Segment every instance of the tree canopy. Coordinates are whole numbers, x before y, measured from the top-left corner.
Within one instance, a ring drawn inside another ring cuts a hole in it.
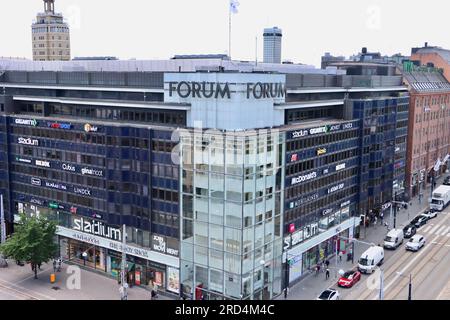
[[[53,258],[57,250],[57,246],[54,240],[56,232],[56,223],[43,217],[30,217],[25,215],[21,215],[19,224],[15,225],[15,232],[4,244],[0,246],[0,252],[9,258],[13,258],[14,260],[23,261],[30,263],[37,279],[37,266],[47,262]]]

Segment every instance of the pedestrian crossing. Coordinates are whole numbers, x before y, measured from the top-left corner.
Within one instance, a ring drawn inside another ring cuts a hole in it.
[[[450,237],[450,226],[446,225],[439,224],[435,225],[431,224],[421,228],[416,232],[420,234],[425,234],[439,236],[445,236]]]

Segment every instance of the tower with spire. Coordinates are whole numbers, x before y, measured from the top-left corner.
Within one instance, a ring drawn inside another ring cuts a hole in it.
[[[64,21],[62,13],[55,13],[55,0],[43,0],[44,4],[44,12],[37,14],[36,21],[33,22],[32,27],[32,42],[33,60],[38,61],[53,61],[57,60],[62,61],[67,61],[71,59],[70,46],[70,32],[68,24]]]

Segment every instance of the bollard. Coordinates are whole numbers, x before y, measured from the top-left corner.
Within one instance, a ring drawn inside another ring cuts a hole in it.
[[[53,272],[51,275],[50,273],[50,281],[52,284],[56,282],[56,276]]]

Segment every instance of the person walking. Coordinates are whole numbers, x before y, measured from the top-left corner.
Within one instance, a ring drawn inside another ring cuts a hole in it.
[[[339,256],[339,261],[342,262],[342,255],[343,255],[342,251],[339,251],[338,258]]]
[[[53,271],[55,274],[57,269],[56,268],[56,263],[57,265],[56,259],[53,259]]]
[[[62,259],[60,256],[57,261],[57,266],[58,264],[57,268],[57,272],[61,272],[62,260]]]
[[[382,213],[381,211],[380,217],[381,221],[381,225],[383,225],[384,215],[383,211]]]
[[[148,284],[148,288],[150,292],[150,300],[154,299],[153,298],[153,288],[154,288],[153,284],[153,280],[150,280]]]
[[[316,276],[319,274],[320,270],[320,264],[317,264],[316,267]]]
[[[330,262],[328,259],[325,261],[326,268],[328,269]]]
[[[330,276],[330,271],[327,267],[326,272],[326,280],[328,280]]]

